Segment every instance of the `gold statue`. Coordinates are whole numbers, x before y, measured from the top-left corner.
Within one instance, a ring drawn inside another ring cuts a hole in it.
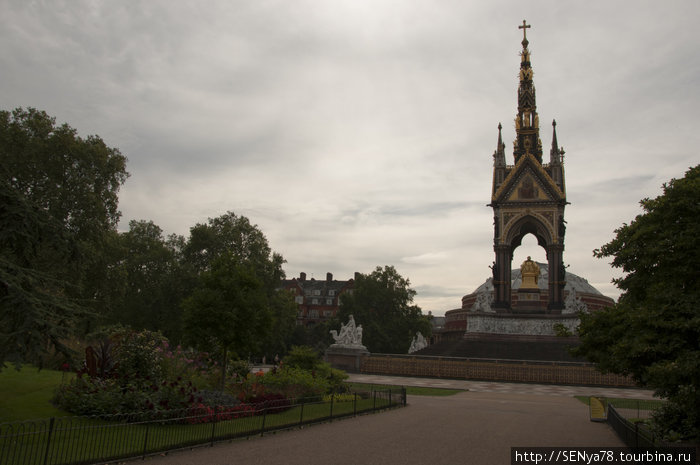
[[[540,275],[540,270],[538,264],[532,261],[530,256],[528,256],[526,262],[525,260],[521,266],[521,271],[522,283],[519,289],[538,289],[538,279]]]

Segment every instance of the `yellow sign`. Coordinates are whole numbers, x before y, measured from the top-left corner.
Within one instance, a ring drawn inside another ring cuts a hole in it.
[[[604,404],[602,400],[596,397],[589,397],[590,415],[590,421],[606,421],[606,409]]]

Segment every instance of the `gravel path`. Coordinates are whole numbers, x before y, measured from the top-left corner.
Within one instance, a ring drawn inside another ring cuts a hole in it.
[[[443,397],[409,396],[407,407],[377,414],[361,416],[245,440],[239,440],[147,459],[148,465],[227,465],[231,464],[298,465],[404,465],[509,464],[511,446],[624,446],[607,424],[589,421],[588,407],[571,397],[499,392],[464,392],[453,396]]]

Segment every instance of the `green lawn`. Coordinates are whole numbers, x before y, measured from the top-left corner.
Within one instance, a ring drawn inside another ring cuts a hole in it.
[[[347,416],[389,406],[385,395],[380,394],[376,396],[358,396],[351,401],[329,403],[322,401],[294,406],[285,412],[226,420],[213,423],[202,423],[196,418],[171,421],[164,419],[152,422],[112,422],[76,417],[59,418],[54,422],[52,432],[48,432],[50,424],[47,420],[20,424],[0,426],[0,461],[9,457],[9,463],[20,463],[33,465],[93,462],[131,457],[199,444],[205,444],[211,441],[261,434],[266,431],[297,427],[302,424],[328,420],[332,417]]]
[[[70,415],[52,406],[49,401],[53,395],[55,388],[63,382],[67,382],[75,375],[51,370],[39,370],[35,367],[25,366],[18,372],[12,365],[0,371],[0,423],[30,419],[45,418],[56,416]]]
[[[646,410],[653,410],[664,404],[664,400],[648,399],[640,399],[618,398],[601,398],[601,399],[605,405],[612,404],[618,408]],[[574,397],[586,405],[590,404],[590,396],[576,396]]]

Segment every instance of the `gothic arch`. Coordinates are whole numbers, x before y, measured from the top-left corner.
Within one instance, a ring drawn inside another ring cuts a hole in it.
[[[511,254],[517,247],[521,245],[523,237],[528,234],[532,234],[536,237],[538,244],[546,250],[553,241],[553,234],[550,225],[545,221],[530,213],[526,213],[512,221],[506,227],[504,234],[504,242],[510,246],[511,250]]]
[[[564,270],[562,261],[563,245],[557,242],[555,233],[549,223],[543,218],[531,212],[525,212],[506,224],[502,241],[494,247],[496,254],[496,260],[493,265],[495,293],[495,306],[497,311],[504,312],[509,312],[511,308],[511,277],[512,261],[515,249],[521,245],[523,237],[528,234],[533,234],[536,238],[539,245],[545,249],[548,263],[550,277],[549,284],[549,296],[548,311],[552,313],[559,313],[563,307]]]

